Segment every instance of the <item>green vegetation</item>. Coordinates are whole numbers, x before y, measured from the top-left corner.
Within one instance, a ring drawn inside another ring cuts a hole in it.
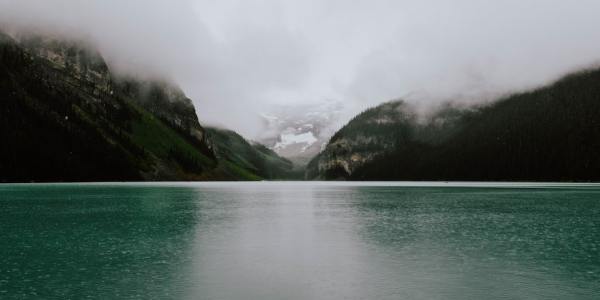
[[[291,164],[265,149],[249,144],[237,134],[228,131],[235,139],[224,139],[217,133],[214,141],[209,140],[206,130],[199,125],[192,102],[176,87],[163,83],[137,81],[133,79],[115,79],[101,57],[92,51],[78,48],[77,44],[36,38],[18,42],[0,32],[0,140],[4,142],[0,150],[0,182],[182,180],[249,180],[272,179],[287,176],[286,169]],[[65,63],[37,54],[40,48],[64,56]],[[218,159],[213,147],[220,149],[223,157]]]
[[[138,107],[135,109],[140,113],[140,117],[132,123],[132,140],[157,156],[162,157],[171,155],[173,151],[181,153],[186,153],[192,159],[205,166],[215,166],[215,161],[201,152],[200,148],[188,141],[185,136],[168,126],[158,118]]]
[[[175,86],[162,82],[139,81],[131,78],[115,78],[99,54],[73,43],[35,39],[16,41],[0,32],[0,182],[59,181],[210,180],[260,180],[313,178],[363,180],[504,180],[535,181],[598,181],[600,166],[600,70],[591,70],[569,76],[548,87],[507,97],[489,105],[468,108],[445,104],[425,118],[416,114],[409,105],[401,101],[389,102],[361,113],[333,136],[327,148],[308,164],[306,173],[293,167],[292,163],[263,146],[249,142],[233,131],[202,127],[198,121],[192,102]]]
[[[326,151],[314,160],[309,167],[308,177],[343,178],[354,180],[442,180],[511,181],[600,181],[600,158],[597,154],[600,149],[600,70],[591,70],[571,75],[548,87],[507,97],[489,105],[466,109],[447,104],[425,121],[416,122],[409,108],[401,102],[388,103],[369,110],[358,116],[333,137]],[[326,168],[318,170],[318,166],[340,159],[348,161],[350,154],[381,153],[356,166],[349,174],[340,164],[332,163]],[[359,137],[369,137],[371,142],[358,143]],[[388,118],[393,111],[402,111],[393,118]],[[374,120],[394,120],[390,122],[379,123]],[[345,141],[346,148],[340,146],[340,141]]]
[[[222,169],[226,172],[236,174],[247,179],[292,179],[300,177],[302,175],[292,171],[293,167],[292,163],[288,160],[279,156],[274,152],[259,144],[251,144],[238,134],[229,130],[213,128],[207,128],[208,136],[215,144],[215,150],[220,162],[227,162],[222,164]]]

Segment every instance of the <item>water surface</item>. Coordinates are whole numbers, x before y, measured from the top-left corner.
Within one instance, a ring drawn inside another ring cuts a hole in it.
[[[381,183],[260,183],[77,184],[37,185],[0,185],[0,299],[600,299],[600,186],[559,184]]]

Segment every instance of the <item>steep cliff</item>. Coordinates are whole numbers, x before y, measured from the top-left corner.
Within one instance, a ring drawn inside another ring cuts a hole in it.
[[[179,180],[212,179],[211,172],[217,165],[212,147],[197,119],[193,105],[178,88],[163,82],[150,82],[131,79],[124,80],[113,74],[100,54],[84,43],[66,41],[47,36],[24,35],[14,38],[5,34],[0,34],[0,90],[2,102],[0,106],[0,138],[4,144],[0,151],[0,181],[103,181],[126,180]]]

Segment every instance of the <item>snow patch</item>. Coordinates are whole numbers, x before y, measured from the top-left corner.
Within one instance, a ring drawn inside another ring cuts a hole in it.
[[[306,132],[301,134],[287,133],[280,135],[280,141],[275,144],[274,149],[283,149],[291,145],[298,144],[307,144],[301,150],[304,151],[313,144],[318,141],[312,132]]]

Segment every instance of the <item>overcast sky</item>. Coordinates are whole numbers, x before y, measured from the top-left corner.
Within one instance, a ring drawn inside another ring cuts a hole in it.
[[[512,0],[492,1],[470,0],[256,0],[94,0],[0,0],[0,23],[42,26],[94,40],[113,68],[121,71],[163,75],[177,82],[195,103],[201,122],[227,126],[249,137],[256,136],[260,130],[259,114],[270,110],[271,105],[289,105],[334,100],[344,103],[347,118],[365,108],[391,99],[404,97],[415,103],[427,105],[450,99],[481,101],[503,94],[544,84],[570,71],[590,66],[600,61],[600,0]]]

